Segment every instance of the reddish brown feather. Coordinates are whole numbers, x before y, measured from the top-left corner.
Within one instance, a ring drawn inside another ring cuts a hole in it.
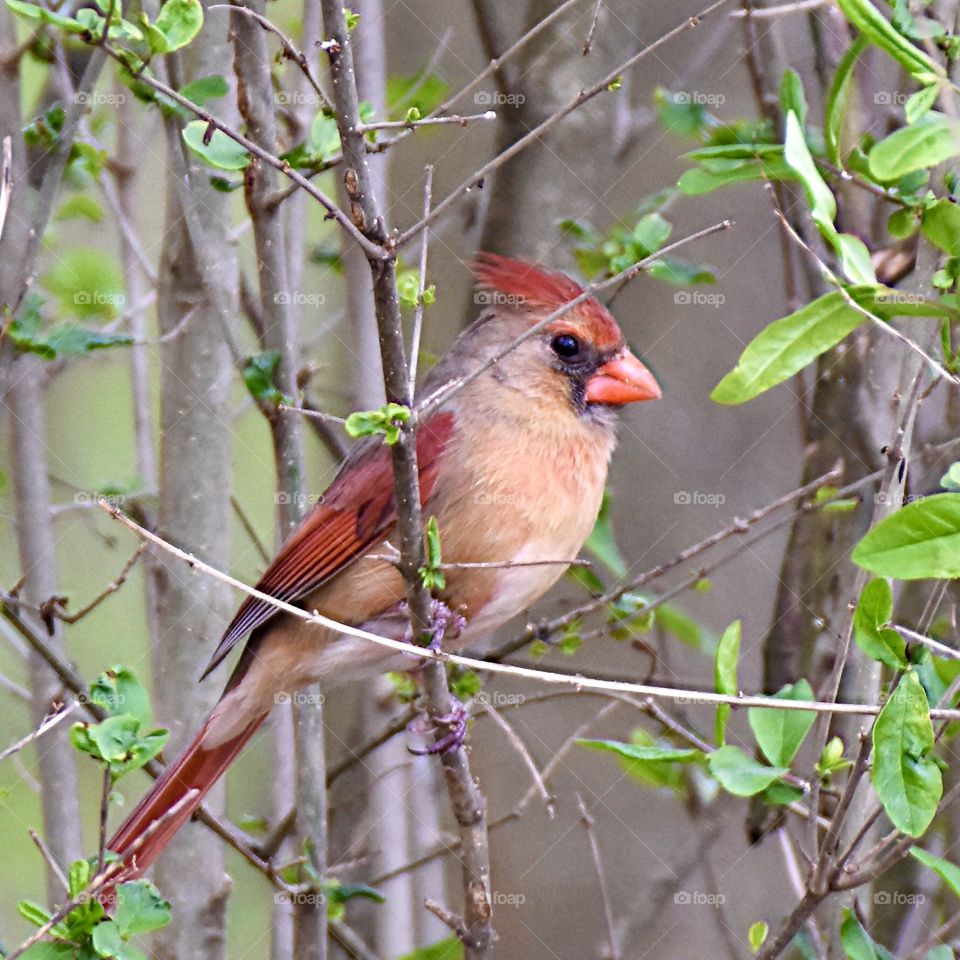
[[[388,535],[396,520],[393,498],[391,453],[389,447],[379,443],[368,447],[357,459],[347,461],[320,503],[291,536],[258,582],[257,590],[292,603],[311,593],[353,560]],[[430,417],[416,433],[421,499],[427,499],[436,482],[442,454],[453,433],[454,415],[449,412],[440,412]],[[273,617],[277,611],[270,603],[249,596],[240,607],[203,674],[207,675],[220,663],[238,641]]]
[[[266,718],[264,714],[250,723],[238,736],[211,749],[204,749],[201,743],[209,724],[209,720],[179,758],[167,768],[108,843],[108,849],[119,854],[125,854],[150,826],[165,815],[192,790],[198,790],[197,795],[179,809],[176,815],[168,818],[140,845],[115,883],[133,879],[143,873],[163,850],[182,825],[189,819],[204,797]],[[108,892],[103,899],[111,900]]]
[[[539,310],[555,311],[584,293],[583,287],[564,273],[557,271],[548,271],[536,264],[489,253],[481,253],[473,266],[479,287],[497,291],[517,300],[520,305]],[[602,351],[615,349],[623,344],[623,338],[617,322],[603,305],[591,297],[576,306],[556,321],[556,327],[583,325],[597,349]]]

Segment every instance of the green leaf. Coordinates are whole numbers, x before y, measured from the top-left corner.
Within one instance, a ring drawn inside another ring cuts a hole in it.
[[[71,33],[84,33],[85,27],[77,21],[55,13],[34,3],[23,0],[5,0],[8,7],[12,12],[26,19],[37,20],[59,27]]]
[[[646,269],[647,274],[658,280],[678,286],[688,286],[696,284],[712,284],[716,282],[716,276],[712,268],[699,264],[692,263],[681,258],[668,255],[650,263]]]
[[[151,881],[144,880],[122,883],[117,888],[117,904],[113,915],[123,937],[153,931],[163,927],[170,922],[170,904],[160,893]]]
[[[956,492],[960,492],[960,462],[954,462],[943,475],[940,480],[940,485],[948,491]]]
[[[729,625],[721,636],[716,652],[714,669],[716,693],[734,696],[739,692],[737,670],[742,632],[742,621],[736,620]],[[722,703],[717,705],[715,727],[717,745],[724,745],[726,725],[731,709],[729,704]]]
[[[229,94],[229,84],[221,75],[210,75],[196,80],[181,88],[179,94],[200,107],[211,100],[221,98]]]
[[[861,925],[853,911],[844,907],[840,933],[841,937],[841,944],[848,960],[894,960],[891,954],[885,949],[874,942]]]
[[[631,743],[619,744],[615,741],[586,740],[582,743],[589,748],[612,752],[618,756],[618,763],[624,773],[645,786],[657,789],[667,788],[682,795],[685,789],[685,777],[678,764],[695,761],[701,757],[685,757],[685,751],[662,739],[656,739],[641,726],[631,732]],[[676,755],[676,760],[668,759],[672,755]]]
[[[865,586],[855,611],[853,624],[855,640],[860,649],[870,657],[894,669],[905,669],[908,664],[906,656],[906,645],[902,636],[895,630],[886,626],[891,621],[893,608],[892,591],[887,580],[880,578],[871,581]]]
[[[803,710],[781,710],[761,708],[751,708],[748,712],[748,719],[760,748],[772,765],[789,767],[815,719],[815,712]],[[813,701],[813,691],[809,683],[803,679],[794,684],[785,686],[773,696],[780,699],[799,701]]]
[[[38,927],[45,925],[51,919],[51,914],[43,907],[29,900],[20,900],[17,905],[17,912],[30,923]]]
[[[818,226],[832,228],[836,213],[836,200],[817,169],[806,143],[804,132],[796,115],[791,112],[787,114],[784,153],[785,160],[797,173],[804,187],[811,206],[811,215]]]
[[[960,206],[949,199],[942,198],[924,208],[922,219],[922,231],[925,238],[941,250],[952,256],[960,256]]]
[[[710,771],[727,791],[735,796],[748,797],[760,793],[789,771],[783,767],[770,767],[753,759],[737,746],[725,745],[707,757]]]
[[[336,120],[321,111],[314,119],[311,126],[309,141],[310,152],[317,158],[322,161],[328,160],[340,151],[341,147],[340,138]]]
[[[748,933],[748,943],[752,953],[757,953],[767,938],[769,931],[769,925],[764,921],[758,921],[750,926]]]
[[[99,676],[91,686],[90,698],[112,715],[129,714],[134,715],[143,726],[149,725],[151,714],[149,694],[133,673],[127,668],[121,665],[116,665]]]
[[[960,577],[960,493],[942,493],[911,502],[870,529],[853,551],[852,560],[861,567],[879,576],[904,580],[923,579],[950,579]]]
[[[210,125],[203,120],[196,120],[187,124],[182,131],[182,136],[187,146],[208,164],[218,169],[231,170],[244,170],[251,160],[250,153],[219,129],[213,129],[212,135],[208,136]]]
[[[429,946],[417,949],[397,959],[400,960],[464,960],[464,947],[462,941],[457,936],[452,936]]]
[[[67,199],[56,211],[55,220],[59,222],[75,219],[85,219],[95,223],[101,222],[104,215],[102,207],[90,195],[83,193],[76,193]]]
[[[725,376],[711,394],[711,399],[720,404],[739,404],[751,399],[788,379],[842,340],[864,320],[863,315],[854,309],[839,290],[821,297],[792,314],[770,324],[753,339],[742,354],[735,369]]]
[[[419,573],[422,583],[427,590],[443,590],[446,585],[444,573],[440,568],[442,562],[440,536],[439,529],[436,517],[431,516],[426,525],[424,541],[426,556],[426,564],[420,568]]]
[[[344,428],[348,435],[354,438],[365,436],[382,435],[389,446],[395,444],[400,438],[401,425],[410,418],[411,410],[405,406],[394,403],[389,403],[375,410],[354,412],[347,417]]]
[[[447,82],[434,73],[420,73],[410,76],[391,76],[387,82],[387,94],[388,114],[391,119],[398,120],[405,116],[407,109],[412,108],[419,110],[421,116],[427,116],[443,103],[449,88]]]
[[[913,125],[900,128],[873,146],[869,153],[869,168],[874,177],[881,182],[895,181],[912,172],[934,167],[960,153],[960,122],[937,113],[930,113]]]
[[[68,880],[68,892],[71,898],[75,898],[86,888],[90,881],[92,876],[92,867],[89,861],[84,859],[80,859],[72,862],[69,869]]]
[[[908,124],[915,124],[931,110],[940,92],[940,87],[935,83],[916,92],[909,97],[904,105],[905,118]]]
[[[670,237],[672,230],[672,224],[656,211],[642,217],[638,222],[633,231],[632,238],[648,255],[659,249]]]
[[[92,938],[93,946],[99,957],[117,960],[147,960],[146,955],[126,941],[122,934],[119,925],[115,920],[108,920],[94,927]]]
[[[157,53],[167,53],[172,52],[190,43],[200,31],[203,25],[203,8],[199,0],[165,0],[149,33],[151,48]]]
[[[721,169],[696,168],[683,172],[677,185],[681,192],[689,196],[705,195],[723,187],[742,182],[754,180],[792,180],[798,178],[792,167],[781,157],[768,159],[736,162],[734,166]]]
[[[801,127],[805,126],[807,115],[807,104],[801,78],[795,70],[789,68],[782,74],[780,89],[780,102],[782,111],[785,117],[792,112],[796,117]]]
[[[843,137],[844,119],[848,100],[849,90],[854,68],[867,44],[866,38],[861,34],[847,50],[838,65],[831,84],[825,108],[826,120],[824,129],[827,157],[836,166],[843,166]]]
[[[666,762],[689,762],[701,759],[704,755],[701,750],[690,748],[676,748],[642,745],[610,740],[596,739],[577,739],[576,744],[602,751],[610,752],[629,760],[639,760],[647,763]]]
[[[828,241],[832,243],[840,258],[841,270],[845,277],[853,283],[870,285],[876,283],[876,276],[868,248],[860,238],[846,233],[837,233],[833,230],[828,232],[827,237]]]
[[[276,350],[269,350],[249,358],[244,369],[244,379],[248,390],[255,400],[262,403],[273,405],[293,402],[274,384],[281,360],[280,352]]]
[[[853,283],[873,284],[876,280],[869,253],[863,241],[849,234],[839,234],[834,225],[837,210],[835,198],[819,172],[807,145],[804,132],[795,114],[791,112],[787,116],[784,155],[787,162],[797,173],[805,188],[811,207],[811,215],[821,233],[836,251],[840,258],[842,272]]]
[[[125,300],[123,276],[119,265],[113,257],[102,249],[91,247],[75,247],[64,252],[49,271],[41,277],[44,287],[58,299],[61,312],[68,316],[75,316],[85,319],[106,320],[116,319],[122,309]]]
[[[896,828],[913,837],[919,837],[924,833],[935,815],[942,793],[942,775],[938,765],[926,756],[934,747],[934,736],[926,694],[915,671],[905,673],[875,722],[873,730],[874,761],[871,773],[872,782],[886,814]]]
[[[922,82],[929,82],[931,78],[943,74],[942,68],[918,48],[905,39],[879,12],[869,0],[837,0],[839,6],[848,19],[873,43],[883,49],[915,77]]]
[[[951,862],[936,856],[919,847],[912,847],[909,852],[920,862],[936,872],[956,896],[960,897],[960,868]]]

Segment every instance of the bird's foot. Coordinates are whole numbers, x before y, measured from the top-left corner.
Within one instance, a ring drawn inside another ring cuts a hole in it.
[[[443,642],[448,634],[453,638],[457,637],[466,626],[466,619],[448,606],[442,600],[431,598],[430,642],[425,647],[434,653],[443,650]],[[412,628],[408,625],[405,637],[406,642],[415,643]],[[405,616],[409,616],[409,610],[405,600],[401,605],[401,611]]]
[[[469,714],[468,707],[454,697],[453,706],[450,713],[427,719],[432,720],[431,726],[437,731],[444,726],[449,727],[449,731],[423,747],[407,746],[409,753],[419,756],[442,754],[460,748],[465,743]],[[424,727],[429,725],[419,718],[410,724],[410,729],[420,733],[424,733]]]

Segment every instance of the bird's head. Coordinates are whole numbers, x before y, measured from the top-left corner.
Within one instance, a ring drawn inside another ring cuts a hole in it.
[[[511,388],[536,397],[540,410],[573,411],[578,417],[603,423],[612,421],[611,410],[630,403],[656,399],[661,395],[659,384],[642,362],[631,352],[615,319],[601,303],[590,297],[561,314],[537,334],[519,345],[493,367],[493,376]],[[484,253],[475,263],[479,304],[484,308],[470,335],[476,339],[477,360],[485,353],[493,353],[585,292],[577,282],[561,272],[549,271],[532,263]]]

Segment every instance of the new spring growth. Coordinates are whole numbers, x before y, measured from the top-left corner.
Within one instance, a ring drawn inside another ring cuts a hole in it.
[[[388,445],[394,445],[399,441],[402,424],[410,419],[411,411],[407,406],[390,402],[374,410],[354,412],[347,417],[343,429],[353,438],[375,435],[382,435]]]

